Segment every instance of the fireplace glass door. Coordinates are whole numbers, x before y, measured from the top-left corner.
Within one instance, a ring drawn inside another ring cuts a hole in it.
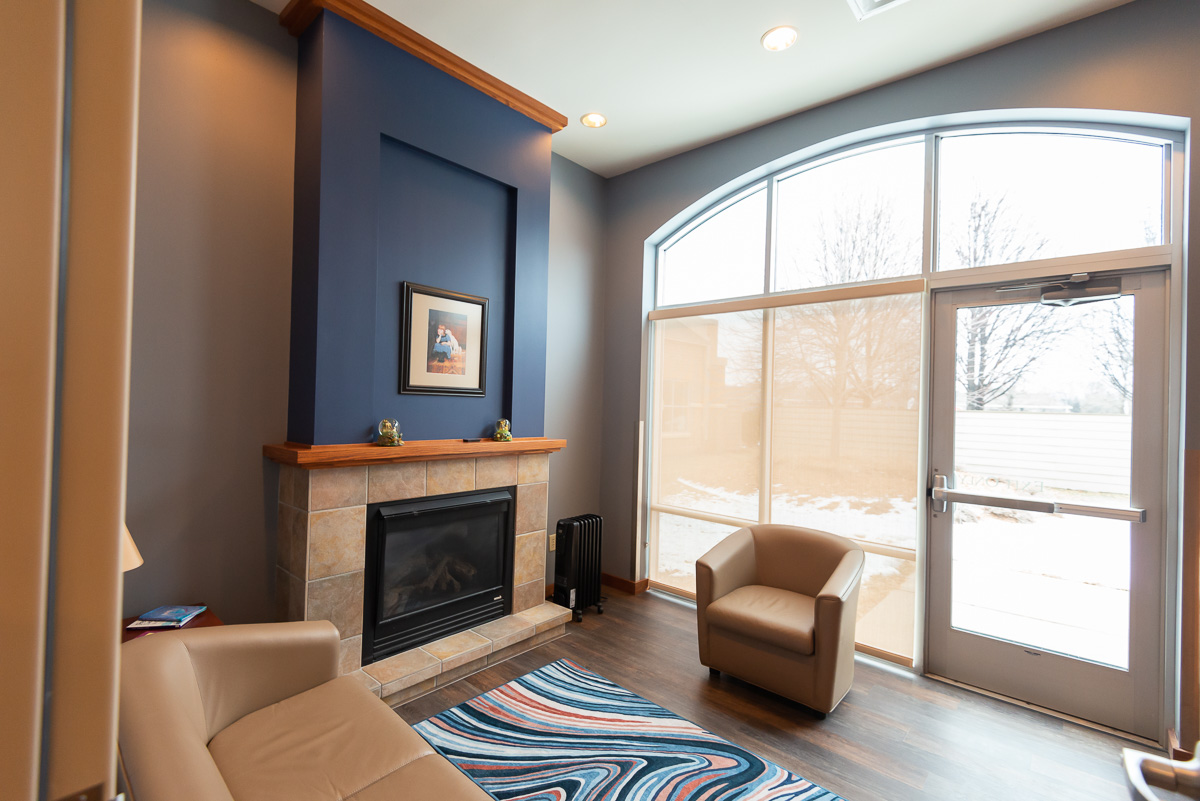
[[[510,614],[512,586],[513,495],[509,488],[420,499],[416,501],[374,504],[368,510],[368,526],[363,658],[365,664]]]

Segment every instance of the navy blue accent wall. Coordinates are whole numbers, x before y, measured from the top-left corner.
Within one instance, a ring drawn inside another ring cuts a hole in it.
[[[407,439],[440,439],[484,435],[499,416],[509,416],[516,436],[542,436],[544,424],[550,167],[550,133],[545,127],[331,13],[324,11],[300,41],[292,343],[288,438],[300,443],[325,444],[368,441],[381,417],[396,416]],[[482,398],[400,395],[398,388],[400,282],[407,280],[490,298],[487,394]]]
[[[511,416],[505,382],[511,374],[511,336],[505,333],[512,306],[513,248],[515,189],[384,136],[381,152],[376,310],[376,323],[381,335],[376,344],[374,405],[381,410],[403,405],[403,415],[395,411],[406,436],[415,440],[490,435],[498,418]],[[397,366],[400,360],[402,280],[488,298],[489,336],[486,364],[486,398],[397,395]]]

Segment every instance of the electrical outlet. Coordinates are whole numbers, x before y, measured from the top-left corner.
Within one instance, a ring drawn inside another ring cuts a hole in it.
[[[556,548],[556,533],[553,532],[549,534],[548,541],[548,549],[550,552],[554,552]]]

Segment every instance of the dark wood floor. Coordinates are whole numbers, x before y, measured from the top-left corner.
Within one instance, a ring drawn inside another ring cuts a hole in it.
[[[569,635],[406,704],[397,711],[410,723],[420,721],[564,656],[721,736],[853,801],[1041,799],[1103,801],[1129,798],[1119,765],[1123,739],[871,661],[858,660],[854,687],[836,711],[820,722],[802,707],[725,675],[713,680],[697,658],[694,609],[653,594],[630,596],[609,588],[604,616],[589,613],[581,624],[568,624]]]

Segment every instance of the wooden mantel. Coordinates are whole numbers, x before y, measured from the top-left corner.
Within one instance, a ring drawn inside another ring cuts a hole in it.
[[[299,37],[323,9],[330,11],[406,51],[548,128],[553,133],[563,129],[568,123],[567,117],[452,53],[376,8],[366,0],[291,0],[279,15],[280,22],[294,36]]]
[[[565,439],[533,438],[514,438],[511,442],[447,440],[410,441],[401,446],[390,447],[367,444],[306,445],[289,442],[262,446],[264,456],[278,463],[308,469],[332,468],[417,461],[429,461],[522,454],[556,453],[567,445]]]

